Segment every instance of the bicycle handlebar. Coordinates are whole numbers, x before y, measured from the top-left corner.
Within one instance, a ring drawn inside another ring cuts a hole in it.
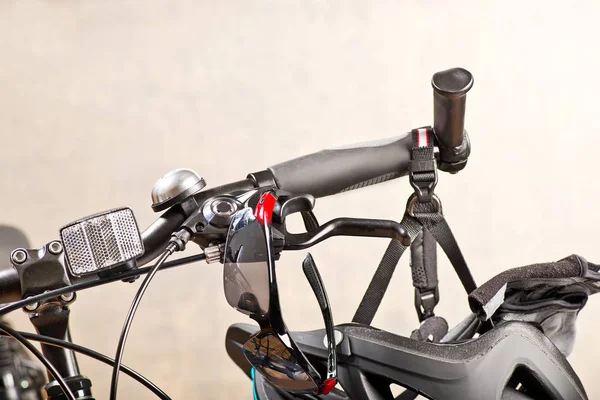
[[[316,197],[322,197],[379,183],[405,175],[408,171],[410,156],[411,134],[404,137],[389,139],[320,152],[278,164],[265,171],[249,175],[249,178],[203,191],[195,195],[198,205],[212,197],[237,191],[247,191],[260,186],[274,186],[292,193],[311,194]],[[138,266],[144,265],[158,256],[166,247],[173,233],[180,229],[188,215],[179,204],[165,212],[145,230],[141,234],[145,252],[137,261]],[[21,286],[19,273],[13,265],[0,269],[0,302],[9,302],[21,299]]]
[[[166,247],[170,238],[172,233],[178,230],[185,220],[186,216],[180,206],[175,206],[164,213],[143,232],[141,236],[146,251],[138,260],[138,265],[142,265],[150,261],[160,254]],[[21,279],[16,267],[12,265],[6,267],[0,268],[0,303],[4,303],[16,301],[21,299]]]
[[[322,151],[277,164],[264,171],[249,175],[246,179],[207,190],[194,195],[198,205],[202,205],[205,200],[215,196],[240,191],[247,191],[257,187],[275,186],[293,194],[309,194],[315,197],[323,197],[372,185],[394,179],[406,175],[409,170],[412,139],[410,133],[404,136],[375,141]],[[464,131],[464,121],[466,94],[473,85],[473,77],[469,72],[461,68],[455,68],[434,74],[432,84],[434,91],[434,132],[438,141],[440,152],[439,168],[446,171],[455,172],[463,168],[470,153],[470,147],[468,138]],[[152,260],[165,249],[173,233],[180,229],[190,213],[177,204],[164,213],[141,234],[145,252],[137,261],[140,266]],[[0,268],[0,302],[12,301],[21,297],[21,287],[19,273],[13,265],[7,268]]]
[[[177,231],[184,222],[186,218],[186,214],[180,206],[174,206],[164,213],[155,221],[142,232],[142,239],[144,246],[145,252],[137,261],[138,265],[143,265],[158,256],[166,247],[171,237],[172,233]]]
[[[405,136],[365,143],[336,149],[325,150],[278,164],[261,173],[251,174],[249,178],[201,192],[195,196],[199,204],[212,197],[237,191],[245,191],[262,186],[275,186],[291,193],[311,194],[316,197],[323,197],[376,184],[400,177],[408,173],[410,159],[411,133]],[[179,204],[165,212],[145,230],[141,234],[145,252],[137,261],[138,266],[144,265],[158,256],[166,247],[173,233],[177,231],[185,221],[188,215]],[[21,299],[21,286],[19,274],[13,265],[0,269],[0,303],[13,301]],[[272,179],[264,179],[265,174]],[[255,177],[262,176],[262,180]]]
[[[209,198],[238,191],[244,191],[263,186],[276,186],[280,189],[296,194],[310,194],[316,197],[323,197],[372,185],[400,177],[408,173],[412,141],[410,133],[405,136],[358,144],[331,150],[325,150],[278,164],[258,173],[250,174],[249,178],[203,191],[195,196],[198,204]],[[175,206],[163,214],[142,233],[145,252],[138,260],[138,265],[143,265],[158,256],[165,248],[172,234],[180,228],[187,216],[181,206]]]
[[[412,142],[410,133],[405,136],[364,143],[335,149],[325,150],[280,163],[269,168],[279,188],[295,194],[310,194],[316,197],[323,197],[384,182],[405,175],[408,171]],[[440,168],[450,172],[456,172],[464,167],[470,151],[468,138],[465,134],[464,127],[466,95],[473,85],[473,78],[470,72],[461,68],[453,68],[434,74],[431,84],[434,90],[434,131],[438,140],[440,149]]]
[[[323,197],[380,183],[406,175],[410,163],[411,134],[402,137],[398,137],[348,146],[335,149],[324,150],[275,165],[267,169],[272,173],[276,183],[279,188],[295,194],[310,194],[316,197]]]

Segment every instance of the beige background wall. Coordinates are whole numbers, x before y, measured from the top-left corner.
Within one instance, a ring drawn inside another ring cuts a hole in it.
[[[559,2],[321,1],[4,1],[0,2],[0,221],[22,226],[37,247],[56,237],[60,226],[79,217],[116,206],[132,206],[142,227],[156,217],[149,208],[152,183],[163,173],[177,167],[193,167],[213,186],[231,181],[276,162],[324,148],[399,134],[414,126],[431,123],[432,105],[430,78],[435,71],[454,66],[465,66],[475,75],[475,85],[468,99],[467,126],[474,146],[468,169],[455,176],[441,175],[438,190],[449,220],[479,283],[506,268],[559,258],[575,252],[599,263],[600,210],[596,207],[600,188],[597,179],[599,60],[597,56],[600,6],[595,2]],[[176,398],[248,399],[251,386],[224,353],[224,335],[229,324],[246,320],[223,300],[220,267],[201,263],[159,274],[146,296],[131,331],[125,361],[148,376]],[[312,250],[325,280],[337,322],[349,321],[387,241],[334,239]],[[77,341],[112,355],[135,285],[118,284],[82,292],[73,308],[73,335]],[[322,220],[342,215],[400,218],[410,187],[405,180],[318,201],[316,211]],[[303,254],[285,254],[278,271],[287,326],[297,330],[321,327],[321,319],[299,267]],[[579,338],[571,360],[593,398],[600,398],[600,385],[594,365],[600,358],[597,335],[600,298],[592,298],[579,319]],[[374,322],[379,327],[406,335],[415,326],[410,275],[405,259]],[[446,260],[440,266],[442,300],[438,311],[454,324],[468,312],[466,297]],[[82,370],[94,379],[96,398],[107,398],[110,369],[81,357]],[[148,392],[124,376],[120,393],[122,398],[149,398]],[[15,313],[20,327],[27,327],[24,315]]]

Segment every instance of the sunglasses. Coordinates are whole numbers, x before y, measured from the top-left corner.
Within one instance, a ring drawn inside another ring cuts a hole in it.
[[[277,204],[276,194],[271,190],[257,194],[259,198],[255,209],[248,207],[237,212],[231,221],[227,237],[224,258],[224,289],[228,303],[234,308],[258,322],[261,329],[244,344],[243,351],[250,364],[272,384],[276,387],[287,391],[301,393],[328,394],[336,384],[337,370],[333,321],[329,303],[322,280],[310,253],[303,262],[303,270],[317,298],[325,323],[328,346],[327,376],[323,379],[292,339],[282,318],[275,271],[272,219],[273,211]]]

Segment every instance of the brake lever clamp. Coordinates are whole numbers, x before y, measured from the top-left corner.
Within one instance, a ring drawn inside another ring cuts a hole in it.
[[[192,234],[191,240],[200,246],[204,252],[207,264],[222,262],[228,229],[234,214],[245,207],[255,208],[256,193],[261,193],[255,189],[247,191],[220,195],[209,198],[200,204],[195,203],[188,205],[187,211],[189,215],[180,228],[184,228]],[[286,192],[281,191],[280,197],[282,201],[277,202],[274,212],[274,239],[276,253],[283,251],[284,234],[279,232],[285,232],[285,217],[293,213],[311,209],[314,204],[314,197],[309,195],[293,196]],[[196,201],[193,197],[188,202]]]
[[[191,240],[200,246],[207,253],[207,263],[218,261],[221,257],[216,252],[221,251],[225,240],[229,225],[234,214],[241,209],[243,205],[250,193],[245,193],[239,196],[229,195],[221,195],[210,198],[201,204],[197,205],[179,229],[184,228],[189,231],[192,236]]]

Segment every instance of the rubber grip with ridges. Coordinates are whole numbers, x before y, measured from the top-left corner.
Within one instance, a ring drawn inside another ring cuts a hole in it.
[[[410,133],[405,136],[343,147],[343,148],[325,150],[291,160],[273,166],[268,169],[273,175],[278,187],[291,193],[300,194],[310,194],[316,197],[323,197],[376,184],[407,175],[410,161],[410,150],[412,146],[412,137]]]

